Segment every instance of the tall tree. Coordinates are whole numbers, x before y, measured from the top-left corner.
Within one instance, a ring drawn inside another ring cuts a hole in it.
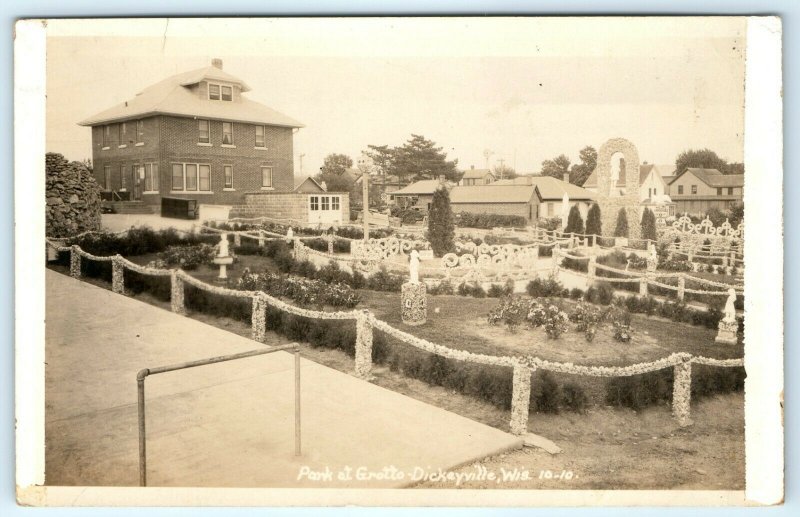
[[[601,211],[599,205],[595,202],[590,208],[587,215],[586,226],[586,233],[591,235],[602,236],[602,228]]]
[[[498,179],[512,179],[518,176],[514,168],[504,164],[500,165],[496,165],[493,169],[492,172],[494,176]]]
[[[449,191],[445,188],[438,188],[434,193],[432,199],[431,206],[428,212],[428,229],[426,237],[429,242],[434,253],[437,257],[441,257],[455,249],[454,241],[455,231],[454,219],[450,204]]]
[[[579,152],[579,156],[581,163],[572,165],[570,172],[570,183],[581,186],[586,180],[596,167],[598,154],[595,148],[591,146],[586,146]]]
[[[688,168],[699,168],[716,169],[725,174],[732,173],[727,161],[721,158],[712,150],[706,148],[697,150],[691,149],[685,151],[678,155],[675,162],[675,170],[678,175]]]
[[[542,167],[541,174],[547,176],[551,176],[559,179],[563,179],[564,174],[569,173],[570,165],[570,160],[566,155],[562,154],[553,159],[542,161]]]
[[[368,145],[368,150],[362,153],[368,156],[372,161],[375,173],[384,176],[393,174],[393,163],[395,155],[395,150],[386,145],[379,146],[373,145]]]
[[[315,177],[316,181],[325,182],[328,191],[333,192],[348,192],[352,190],[354,179],[348,175],[344,174],[347,169],[353,167],[353,162],[351,158],[343,154],[333,153],[326,156],[319,173]]]
[[[573,205],[570,209],[566,226],[564,232],[569,233],[584,234],[584,222],[580,214],[579,209],[577,205]]]
[[[392,168],[393,173],[408,180],[434,179],[441,175],[445,176],[448,180],[455,181],[459,178],[460,173],[457,169],[457,160],[448,161],[446,153],[442,152],[443,147],[436,147],[435,143],[421,135],[412,134],[410,139],[400,147],[394,149],[394,155],[392,159]]]

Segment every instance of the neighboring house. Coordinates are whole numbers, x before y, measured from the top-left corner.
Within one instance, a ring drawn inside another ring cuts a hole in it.
[[[489,184],[495,181],[496,179],[493,173],[488,169],[476,169],[474,167],[464,172],[459,185],[468,186],[476,186]]]
[[[243,203],[247,194],[255,192],[293,192],[293,133],[304,124],[247,98],[245,94],[250,88],[244,81],[222,70],[222,61],[215,58],[210,66],[172,76],[144,89],[132,99],[83,120],[80,125],[91,127],[95,179],[107,192],[125,192],[123,197],[157,207],[163,197],[195,199],[201,204],[236,205]]]
[[[707,212],[711,208],[717,208],[724,211],[743,202],[744,174],[724,175],[716,169],[688,168],[674,178],[669,185],[670,196],[675,203],[677,213],[702,214]]]
[[[665,217],[674,216],[676,207],[669,195],[669,187],[663,176],[663,171],[671,171],[671,166],[643,163],[639,168],[639,195],[642,212],[645,207],[654,210],[659,217]],[[584,183],[583,187],[588,190],[597,193],[597,177],[594,170]],[[625,172],[621,171],[614,187],[623,195],[625,190]]]
[[[442,175],[439,179],[431,180],[421,180],[410,184],[401,189],[389,193],[389,202],[403,209],[409,209],[423,211],[427,211],[430,207],[432,200],[433,194],[443,183],[449,190],[455,186],[451,183],[446,181]]]
[[[268,217],[272,219],[308,226],[322,226],[341,225],[349,222],[349,195],[345,192],[328,192],[313,178],[307,177],[297,185],[291,192],[259,192],[245,193],[243,203],[232,208],[229,217]]]
[[[560,179],[551,176],[533,175],[524,175],[513,179],[503,180],[498,180],[492,185],[527,185],[536,186],[541,199],[537,218],[561,217],[563,197],[565,193],[568,195],[570,208],[577,205],[582,217],[586,219],[589,209],[595,198],[594,193],[581,187]]]
[[[450,191],[450,200],[451,208],[454,213],[466,212],[471,213],[510,215],[524,217],[528,223],[535,222],[538,217],[540,204],[542,200],[537,187],[533,185],[499,185],[493,183],[488,185],[476,186],[455,186]]]

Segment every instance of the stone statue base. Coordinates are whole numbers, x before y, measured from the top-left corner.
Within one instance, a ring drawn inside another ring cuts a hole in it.
[[[427,319],[427,303],[426,284],[422,282],[416,283],[407,282],[402,285],[401,292],[401,317],[404,324],[416,326],[426,323]]]
[[[227,267],[233,263],[233,257],[229,256],[221,257],[218,256],[213,259],[213,263],[219,266],[220,270],[219,272],[219,276],[215,279],[217,283],[224,284],[228,284]]]
[[[738,325],[738,321],[727,322],[723,320],[719,322],[718,330],[718,334],[715,339],[715,343],[730,344],[736,344],[738,341],[737,337]]]

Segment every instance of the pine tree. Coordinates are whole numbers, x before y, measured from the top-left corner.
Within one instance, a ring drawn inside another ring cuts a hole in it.
[[[584,234],[584,222],[581,216],[577,205],[573,205],[570,209],[566,226],[564,232],[569,233]]]
[[[428,214],[428,225],[427,238],[436,257],[440,257],[454,250],[454,240],[455,232],[454,219],[450,204],[449,191],[443,187],[438,189],[434,192],[430,208]]]
[[[587,215],[586,226],[586,233],[591,235],[602,236],[602,230],[601,211],[599,205],[595,203],[591,207]]]
[[[628,237],[629,233],[628,220],[626,212],[624,208],[621,208],[619,211],[614,234],[615,237]]]
[[[645,208],[642,215],[641,224],[642,239],[647,239],[655,241],[657,238],[655,214],[649,208]]]

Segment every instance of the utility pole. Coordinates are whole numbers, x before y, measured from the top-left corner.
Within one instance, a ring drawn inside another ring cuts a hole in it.
[[[503,158],[499,158],[498,161],[500,164],[500,169],[499,167],[500,173],[500,179],[503,179],[504,169],[504,165],[505,159]]]
[[[489,167],[489,158],[495,153],[489,149],[485,149],[483,152],[483,155],[485,159],[485,166],[487,170]]]

